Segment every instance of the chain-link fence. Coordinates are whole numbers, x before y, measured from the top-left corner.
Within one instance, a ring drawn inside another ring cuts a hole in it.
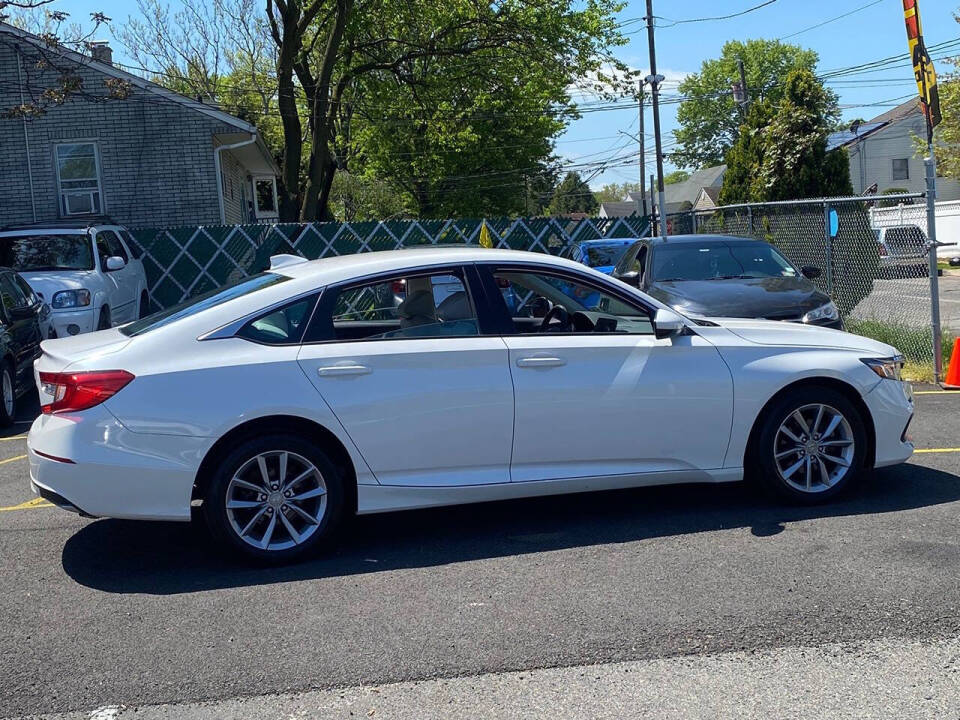
[[[668,228],[675,233],[705,233],[735,235],[765,240],[774,245],[798,267],[814,266],[822,272],[813,282],[835,300],[847,329],[897,346],[922,377],[933,377],[933,347],[926,209],[919,195],[898,195],[872,201],[852,198],[729,206],[668,216]],[[954,334],[960,329],[947,327],[944,334]],[[894,207],[876,207],[881,202]]]
[[[142,229],[131,231],[145,267],[151,301],[154,308],[165,308],[234,280],[265,269],[271,255],[283,253],[297,254],[309,259],[368,251],[387,250],[431,244],[480,244],[484,224],[491,246],[558,254],[574,242],[606,238],[642,237],[650,230],[646,217],[634,216],[621,218],[588,218],[568,220],[562,218],[425,220],[187,227],[170,229]]]

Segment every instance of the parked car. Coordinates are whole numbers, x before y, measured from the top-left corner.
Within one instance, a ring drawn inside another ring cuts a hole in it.
[[[577,263],[543,254],[473,248],[362,253],[313,261],[289,262],[119,328],[46,342],[36,367],[42,412],[27,436],[31,482],[35,492],[61,507],[94,516],[188,521],[196,512],[225,545],[263,561],[289,560],[323,545],[344,515],[666,483],[735,481],[750,475],[790,500],[806,503],[830,499],[875,467],[904,462],[914,449],[905,432],[913,412],[911,390],[899,378],[902,359],[892,346],[823,327],[756,320],[697,321],[683,316],[651,296]],[[354,301],[402,279],[409,291],[398,312],[353,316]],[[511,313],[499,288],[504,283],[551,306],[542,319]],[[429,288],[433,279],[452,276],[460,282],[441,315]],[[588,307],[570,297],[569,286],[587,287],[598,300]],[[584,437],[569,424],[603,429]]]
[[[915,224],[889,227],[875,228],[874,233],[877,241],[880,258],[879,269],[881,278],[898,278],[925,277],[929,275],[928,243],[926,233]]]
[[[150,313],[146,279],[142,263],[132,250],[132,239],[123,227],[112,224],[65,224],[6,228],[0,232],[0,264],[16,269],[51,309],[51,321],[58,337],[74,335],[133,321]]]
[[[13,269],[0,267],[0,425],[8,426],[14,421],[18,398],[34,388],[33,362],[41,355],[40,343],[44,338],[41,326],[45,305],[25,281]]]
[[[561,256],[586,265],[606,274],[610,274],[624,253],[637,240],[634,238],[620,238],[616,239],[600,239],[575,242],[569,245],[561,252]]]
[[[680,312],[703,317],[761,318],[819,325],[839,329],[844,328],[837,308],[828,295],[822,292],[810,281],[820,275],[820,269],[810,266],[798,269],[771,244],[746,238],[716,235],[676,235],[664,241],[661,237],[643,239],[634,243],[614,270],[613,276],[640,289]]]

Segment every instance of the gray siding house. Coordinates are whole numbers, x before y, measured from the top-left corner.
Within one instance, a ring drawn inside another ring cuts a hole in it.
[[[276,219],[276,164],[253,125],[219,110],[216,106],[187,98],[113,66],[109,47],[98,43],[91,58],[59,47],[49,48],[37,37],[5,23],[0,25],[0,112],[0,225],[90,218],[105,215],[128,227],[162,227],[227,224]],[[66,67],[79,85],[60,105],[47,99],[57,89]],[[42,106],[43,113],[9,113],[12,108]]]
[[[855,195],[863,194],[875,186],[877,195],[894,188],[916,193],[926,191],[924,159],[917,155],[915,138],[926,138],[925,120],[917,98],[912,99],[865,122],[853,126],[849,129],[832,133],[828,140],[828,150],[843,146],[847,149],[850,167],[850,176]],[[960,200],[960,184],[956,180],[937,177],[937,200]]]

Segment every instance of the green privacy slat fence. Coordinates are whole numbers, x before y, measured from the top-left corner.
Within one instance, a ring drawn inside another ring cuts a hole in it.
[[[634,216],[621,218],[587,218],[576,220],[557,218],[414,220],[257,225],[211,226],[132,230],[145,267],[153,309],[169,307],[191,297],[268,267],[270,255],[288,253],[314,259],[330,256],[434,244],[478,244],[482,225],[486,222],[493,244],[498,247],[558,254],[573,242],[596,239],[641,237],[647,233],[649,224],[645,217]]]

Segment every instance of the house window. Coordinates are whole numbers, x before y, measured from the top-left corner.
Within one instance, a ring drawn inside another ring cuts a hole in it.
[[[276,179],[272,176],[253,177],[255,213],[256,218],[272,217],[276,217],[278,213],[277,208],[277,202]]]
[[[99,161],[96,144],[91,142],[57,144],[55,151],[61,215],[66,216],[97,214],[102,214],[102,205]]]
[[[909,170],[908,159],[904,158],[905,159],[892,159],[892,180],[905,180],[909,179]]]

